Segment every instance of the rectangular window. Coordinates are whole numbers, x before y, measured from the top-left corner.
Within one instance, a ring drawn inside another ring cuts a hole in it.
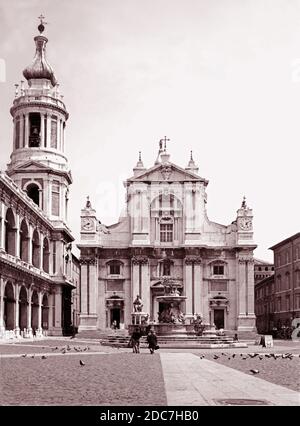
[[[216,275],[224,275],[224,265],[214,265],[213,268],[213,274]]]
[[[20,121],[19,118],[16,122],[15,133],[16,131],[15,136],[15,149],[19,149],[20,147]]]
[[[278,298],[277,303],[277,311],[280,312],[281,310],[281,298]]]
[[[161,224],[160,227],[160,241],[163,242],[172,242],[173,240],[173,224]]]
[[[51,212],[52,210],[52,215],[57,216],[59,216],[60,212],[59,205],[60,198],[60,194],[59,189],[60,189],[58,181],[53,181],[52,186],[52,207]]]
[[[286,296],[286,311],[290,311],[290,296],[288,296],[290,295]]]
[[[52,116],[51,123],[51,148],[57,148],[57,118]]]
[[[29,147],[39,147],[40,145],[40,140],[41,122],[41,118],[40,113],[30,113],[29,116]]]
[[[114,275],[119,275],[120,273],[120,264],[114,263],[115,264],[111,264],[110,267],[110,274],[112,275],[116,274]]]

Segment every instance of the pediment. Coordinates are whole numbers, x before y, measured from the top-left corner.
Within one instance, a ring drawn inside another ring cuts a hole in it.
[[[22,170],[26,169],[35,170],[44,170],[49,169],[49,167],[39,162],[37,162],[33,160],[30,160],[26,162],[17,166],[15,169]]]
[[[172,182],[193,181],[195,182],[200,181],[208,183],[208,181],[203,178],[172,163],[168,162],[169,163],[159,164],[147,170],[140,175],[139,176],[128,179],[128,181],[133,181],[137,182],[141,181],[158,182]]]

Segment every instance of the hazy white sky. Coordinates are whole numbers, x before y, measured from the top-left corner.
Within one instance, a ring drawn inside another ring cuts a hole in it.
[[[67,149],[74,182],[71,188],[69,223],[77,239],[79,234],[80,211],[88,194],[100,220],[107,225],[117,221],[124,204],[123,180],[130,176],[141,149],[145,166],[152,166],[156,157],[159,139],[166,135],[170,138],[171,161],[185,168],[192,148],[201,176],[208,179],[208,217],[213,221],[228,225],[234,220],[244,194],[254,213],[255,240],[258,245],[254,256],[272,261],[270,246],[299,231],[300,207],[299,189],[300,93],[300,0],[30,0],[0,0],[0,64],[6,64],[6,75],[0,84],[0,168],[5,170],[12,147],[12,123],[9,111],[14,95],[14,84],[22,79],[22,71],[35,55],[33,38],[37,33],[38,16],[43,13],[48,23],[45,34],[49,39],[47,57],[57,76],[70,116],[67,125]]]

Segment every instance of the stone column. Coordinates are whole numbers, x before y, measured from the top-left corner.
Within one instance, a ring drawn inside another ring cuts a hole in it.
[[[252,259],[247,261],[247,285],[248,295],[247,300],[248,304],[247,309],[247,314],[250,315],[255,315],[254,302],[254,260]]]
[[[27,331],[31,337],[32,334],[32,329],[31,325],[32,317],[32,291],[30,288],[28,291],[28,302],[27,319]]]
[[[58,117],[57,122],[57,136],[56,147],[59,151],[60,149],[60,129],[61,131],[60,123],[61,121]]]
[[[238,309],[239,316],[242,316],[246,315],[246,261],[242,259],[238,259],[238,284],[239,294],[238,301],[239,311]]]
[[[185,302],[186,307],[185,309],[185,313],[187,317],[192,316],[193,305],[192,294],[193,291],[192,288],[193,279],[192,275],[193,263],[189,258],[185,258],[184,269],[184,294],[187,298]]]
[[[18,213],[16,213],[16,224],[15,228],[16,236],[16,243],[15,254],[17,258],[21,258],[20,247],[20,217]]]
[[[27,148],[28,148],[29,144],[29,113],[25,113],[25,142],[24,147]]]
[[[185,226],[185,232],[187,233],[191,232],[193,225],[192,221],[193,215],[192,195],[192,185],[188,183],[184,185],[185,195],[185,219],[186,217]]]
[[[0,233],[0,252],[5,250],[5,222],[4,203],[0,201],[0,228],[1,226]]]
[[[43,245],[44,236],[41,232],[40,234],[40,254],[39,265],[39,269],[43,270],[43,257],[44,247],[43,249],[44,243]]]
[[[40,147],[43,148],[44,146],[45,132],[44,119],[44,115],[42,112],[40,115],[41,121],[41,125],[40,140],[41,140]]]
[[[28,263],[31,264],[32,264],[32,243],[33,229],[31,225],[29,225],[29,231],[28,248]]]
[[[57,335],[61,335],[62,333],[62,291],[61,287],[57,286],[55,290],[55,295],[54,293],[55,301],[55,320],[54,333]]]
[[[98,290],[98,263],[96,259],[81,259],[81,309],[79,331],[88,330],[97,330],[97,321],[98,317],[97,312]]]
[[[150,299],[151,295],[150,286],[150,271],[149,264],[147,259],[141,263],[142,273],[142,281],[141,285],[142,289],[141,296],[143,302],[143,306],[142,310],[150,315]]]
[[[4,323],[4,280],[2,276],[0,276],[0,339],[3,334],[5,330]]]
[[[194,261],[194,294],[195,300],[194,299],[195,312],[193,313],[197,313],[200,314],[203,319],[203,285],[202,272],[201,259],[199,259]]]
[[[49,114],[46,115],[47,120],[47,124],[46,141],[46,148],[49,148],[51,145],[51,115]]]
[[[19,143],[20,148],[23,148],[24,146],[24,121],[23,114],[21,114],[20,119],[20,128]]]
[[[14,331],[16,336],[18,337],[20,336],[19,319],[19,291],[20,287],[18,283],[15,283],[15,329]]]
[[[38,295],[38,328],[37,333],[41,335],[42,335],[42,296],[43,296],[41,292],[39,292]]]
[[[131,292],[131,298],[132,302],[135,300],[136,296],[140,294],[140,290],[139,286],[140,286],[139,280],[140,280],[139,268],[140,262],[135,258],[133,258],[132,261],[131,287],[132,291]],[[133,305],[132,307],[132,312],[133,310]]]

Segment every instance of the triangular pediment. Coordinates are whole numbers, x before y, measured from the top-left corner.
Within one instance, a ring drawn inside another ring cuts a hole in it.
[[[179,182],[186,181],[195,182],[199,181],[207,183],[209,182],[205,179],[170,162],[166,163],[161,163],[150,168],[144,171],[141,175],[128,179],[128,181],[137,182],[141,181],[158,182]]]

